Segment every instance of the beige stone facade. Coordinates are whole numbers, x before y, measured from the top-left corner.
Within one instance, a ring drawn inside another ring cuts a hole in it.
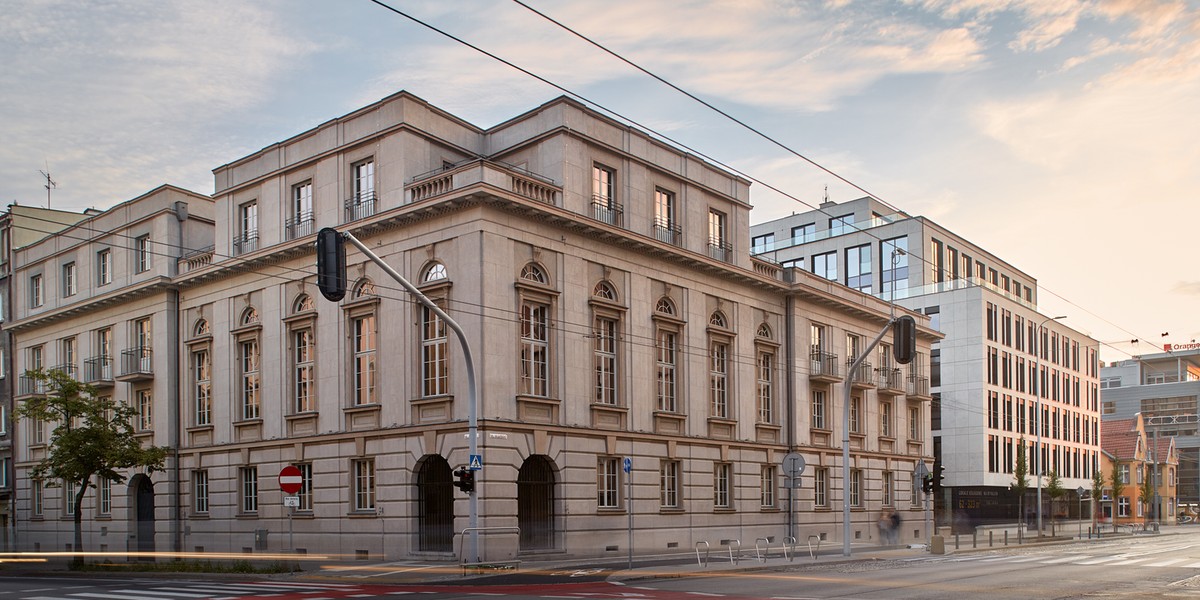
[[[633,511],[633,552],[647,554],[763,538],[841,537],[842,382],[849,344],[864,348],[890,317],[887,303],[807,273],[750,258],[748,182],[563,98],[484,131],[404,92],[216,169],[214,248],[182,258],[170,284],[176,292],[178,468],[155,479],[179,493],[156,494],[158,545],[191,551],[295,550],[376,558],[451,559],[467,521],[467,497],[452,486],[452,469],[468,463],[467,384],[458,340],[378,267],[348,246],[349,291],[337,304],[320,297],[315,284],[314,233],[323,226],[350,232],[442,306],[464,329],[477,364],[481,468],[476,479],[487,561],[534,555],[621,556],[628,550],[629,511]],[[918,461],[930,462],[928,352],[936,335],[920,314],[919,361],[900,368],[883,345],[852,383],[852,536],[871,542],[879,510],[894,507],[905,515],[902,542],[926,538],[910,477]],[[289,463],[302,467],[304,484],[295,511],[286,508],[275,476]],[[784,488],[781,461],[789,450],[801,453],[808,464],[799,489]],[[64,335],[29,324],[42,340]]]

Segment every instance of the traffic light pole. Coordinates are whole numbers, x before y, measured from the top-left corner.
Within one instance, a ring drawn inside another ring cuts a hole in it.
[[[464,332],[457,322],[418,289],[392,268],[353,235],[344,231],[341,235],[401,285],[425,307],[434,313],[454,331],[462,347],[467,373],[468,399],[468,425],[469,455],[474,456],[478,455],[477,417],[477,393],[475,369],[470,346]],[[478,506],[476,493],[469,493],[469,526],[471,530],[471,555],[475,561],[479,561],[478,546]]]
[[[892,316],[876,337],[859,355],[848,368],[847,372],[843,380],[843,401],[842,474],[843,516],[843,556],[851,556],[850,540],[851,536],[850,482],[850,432],[849,428],[850,416],[850,405],[852,397],[852,387],[851,380],[855,372],[889,331],[897,319]]]

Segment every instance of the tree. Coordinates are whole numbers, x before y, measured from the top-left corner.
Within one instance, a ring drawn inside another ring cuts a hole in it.
[[[75,489],[75,498],[69,499],[74,505],[74,548],[76,552],[72,564],[76,568],[82,566],[82,504],[88,488],[95,488],[98,480],[107,480],[118,484],[125,481],[124,471],[133,468],[145,468],[149,472],[161,470],[169,449],[165,447],[144,446],[136,436],[132,424],[138,415],[137,410],[125,403],[98,396],[94,387],[79,382],[57,369],[46,371],[40,369],[24,373],[44,385],[45,394],[25,401],[15,410],[16,416],[54,424],[45,457],[30,470],[30,478],[64,483],[64,489]]]
[[[1098,512],[1103,495],[1104,480],[1099,468],[1093,469],[1091,496],[1092,500],[1091,513],[1092,511],[1092,525],[1094,530],[1098,532],[1097,522]]]
[[[1052,537],[1056,536],[1055,511],[1055,507],[1056,501],[1066,493],[1065,488],[1063,488],[1061,479],[1055,470],[1050,470],[1047,476],[1048,480],[1046,487],[1046,491],[1051,501],[1050,507],[1052,530]]]
[[[1019,540],[1021,537],[1022,527],[1025,522],[1025,518],[1023,506],[1023,502],[1025,494],[1029,487],[1028,472],[1028,467],[1026,459],[1026,445],[1023,436],[1019,440],[1017,450],[1016,463],[1014,469],[1014,482],[1010,488],[1017,494],[1019,501],[1018,528],[1018,532]]]
[[[1110,476],[1110,482],[1112,489],[1112,495],[1114,507],[1119,507],[1119,500],[1124,489],[1125,484],[1122,478],[1121,468],[1124,463],[1114,460]],[[1113,528],[1116,532],[1116,521],[1119,514],[1119,508],[1114,508]]]
[[[1144,525],[1149,523],[1151,511],[1154,509],[1154,501],[1156,493],[1155,478],[1151,468],[1143,470],[1142,482],[1138,489],[1140,500],[1145,506],[1143,513]]]

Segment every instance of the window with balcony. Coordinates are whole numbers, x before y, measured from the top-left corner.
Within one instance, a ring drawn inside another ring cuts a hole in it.
[[[833,281],[838,281],[837,252],[835,251],[812,255],[811,265],[813,273],[817,275]]]
[[[871,246],[867,244],[846,249],[846,286],[867,293],[872,293],[873,276],[872,267]]]
[[[677,215],[676,199],[674,192],[668,191],[661,188],[655,188],[655,210],[654,235],[657,240],[670,244],[679,245],[682,241],[682,234]]]
[[[710,208],[708,215],[708,253],[710,257],[723,261],[730,261],[732,252],[732,246],[729,240],[728,231],[727,214]]]
[[[857,230],[854,226],[855,219],[854,214],[846,214],[848,215],[837,216],[829,219],[830,237],[843,235]]]
[[[352,195],[346,204],[346,221],[348,222],[368,217],[375,214],[376,208],[375,173],[375,166],[373,158],[354,163],[351,168]]]
[[[234,254],[238,255],[252,252],[258,249],[258,206],[257,201],[251,201],[238,206],[238,232],[234,242]]]
[[[618,226],[622,225],[622,217],[623,207],[617,202],[616,193],[616,170],[595,162],[593,166],[593,181],[592,198],[593,218],[608,224]]]
[[[809,242],[815,240],[816,235],[815,222],[802,225],[791,228],[791,245],[797,245]]]
[[[286,224],[288,239],[294,239],[314,233],[313,186],[311,180],[292,186],[291,201],[291,213]]]
[[[751,254],[759,254],[775,250],[775,233],[762,234],[764,235],[753,236],[751,242]]]

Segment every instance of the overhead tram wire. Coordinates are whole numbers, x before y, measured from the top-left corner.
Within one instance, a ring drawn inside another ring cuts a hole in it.
[[[748,123],[651,71],[545,13],[532,7],[521,0],[512,0],[513,2],[559,27],[631,67],[724,117],[792,155],[806,162],[842,182],[880,202],[896,213],[908,214],[877,195],[819,163]],[[1047,292],[1111,326],[1136,337],[1133,333],[1062,296],[1040,284],[1039,290]],[[817,207],[816,210],[830,217],[835,216]],[[812,208],[808,203],[800,202]],[[922,256],[921,261],[926,262]]]
[[[740,170],[595,101],[437,27],[391,6],[381,0],[369,0],[377,5],[539,81],[615,117],[642,129],[678,147],[693,153],[751,181],[824,215],[833,217],[834,215],[766,182]],[[879,201],[898,213],[907,214],[871,193],[864,188],[839,175],[722,111],[597,43],[535,10],[535,12],[626,63],[712,109],[819,168],[856,189]],[[1038,289],[1072,304],[1078,306],[1040,283]],[[880,242],[886,241],[872,232],[852,225],[858,231]],[[1151,339],[1147,337],[1141,337],[1101,317],[1104,322],[1140,339]],[[920,263],[933,266],[924,256],[916,257],[910,254],[910,260],[916,259]],[[1119,353],[1132,356],[1129,352],[1115,347],[1108,346]],[[526,4],[513,0],[527,8]],[[1096,314],[1081,308],[1092,315]]]

